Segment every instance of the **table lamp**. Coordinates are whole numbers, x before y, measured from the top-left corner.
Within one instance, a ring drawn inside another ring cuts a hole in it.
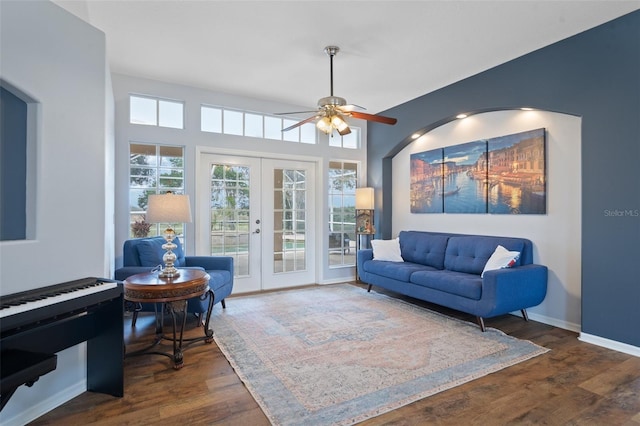
[[[173,251],[177,246],[173,241],[176,235],[172,226],[176,223],[188,223],[192,222],[190,204],[188,195],[180,195],[169,192],[164,194],[155,194],[149,195],[146,217],[147,222],[152,223],[167,223],[168,227],[163,234],[166,241],[161,247],[167,251],[162,258],[165,265],[158,277],[169,278],[179,277],[179,270],[173,266],[177,257]]]

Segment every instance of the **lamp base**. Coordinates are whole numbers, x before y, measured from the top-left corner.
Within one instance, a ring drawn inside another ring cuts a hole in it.
[[[174,263],[177,257],[172,251],[174,249],[178,246],[172,242],[175,237],[175,234],[172,228],[168,228],[165,232],[164,236],[166,243],[162,245],[162,248],[166,250],[166,252],[163,256],[163,260],[165,267],[159,272],[158,276],[162,278],[173,278],[177,277],[181,274],[178,269],[174,267]]]
[[[175,278],[180,276],[180,271],[176,268],[172,266],[170,267],[167,266],[158,273],[159,278]]]

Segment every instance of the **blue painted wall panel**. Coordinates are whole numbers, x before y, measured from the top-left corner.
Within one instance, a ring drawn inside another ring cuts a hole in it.
[[[390,210],[383,207],[392,205],[392,157],[411,141],[408,136],[420,129],[437,127],[461,112],[530,107],[582,116],[582,189],[582,216],[582,332],[640,347],[640,273],[637,268],[640,257],[640,107],[640,10],[620,18],[521,57],[386,111],[384,115],[399,118],[396,126],[368,123],[368,184],[377,188],[376,222],[379,229],[379,237],[390,238],[392,219]]]

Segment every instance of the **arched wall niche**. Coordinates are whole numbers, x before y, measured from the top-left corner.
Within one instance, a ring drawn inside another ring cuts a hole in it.
[[[468,118],[449,120],[438,126],[425,126],[429,131],[406,145],[389,159],[392,182],[392,238],[402,230],[418,230],[521,237],[530,239],[534,245],[534,261],[549,267],[549,281],[547,298],[542,304],[530,310],[533,318],[543,322],[580,332],[581,270],[581,133],[582,119],[574,115],[540,110],[529,111],[502,109],[497,111],[469,113]],[[539,215],[497,214],[427,214],[411,213],[409,201],[410,177],[410,154],[485,139],[517,133],[544,127],[546,136],[547,213]]]
[[[415,141],[414,135],[424,135],[449,123],[476,115],[492,112],[507,111],[521,111],[525,112],[532,111],[542,111],[542,109],[531,106],[515,107],[512,106],[508,107],[497,107],[481,109],[477,109],[472,111],[461,111],[455,114],[448,116],[417,129],[409,134],[397,143],[383,158],[392,158],[408,145]],[[574,116],[578,117],[580,115],[570,112],[545,110],[550,112]],[[460,114],[464,114],[466,117],[459,117]]]

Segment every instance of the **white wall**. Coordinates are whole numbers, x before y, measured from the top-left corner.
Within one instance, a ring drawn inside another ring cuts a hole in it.
[[[0,9],[0,77],[39,102],[36,142],[37,169],[27,170],[36,183],[35,240],[0,242],[0,294],[4,295],[91,276],[109,276],[111,268],[104,259],[109,259],[106,231],[111,225],[107,222],[113,215],[112,204],[107,201],[113,196],[106,191],[108,171],[105,166],[105,153],[114,148],[106,142],[106,119],[110,114],[106,109],[105,87],[109,84],[107,77],[104,34],[48,1],[3,2]],[[81,344],[59,354],[57,369],[41,378],[32,388],[21,386],[0,414],[0,422],[8,424],[22,424],[36,417],[86,389],[85,360],[85,345]]]
[[[475,115],[443,125],[418,139],[393,158],[393,236],[397,235],[401,230],[421,230],[522,237],[530,239],[534,246],[534,262],[545,265],[549,268],[548,294],[542,304],[528,310],[532,319],[575,331],[580,331],[581,312],[581,119],[573,116],[540,111],[518,111],[493,112]],[[516,133],[544,127],[547,131],[547,215],[439,214],[414,214],[410,213],[409,198],[410,177],[409,170],[410,154],[463,143]]]
[[[116,267],[122,264],[122,247],[129,234],[129,216],[128,182],[129,142],[155,143],[185,146],[185,192],[190,195],[193,212],[197,212],[195,208],[196,181],[195,172],[198,152],[277,158],[297,159],[317,162],[323,169],[316,173],[316,180],[319,184],[316,193],[316,216],[318,233],[325,229],[328,221],[327,190],[327,169],[329,160],[341,160],[359,162],[362,166],[360,173],[362,180],[366,175],[366,147],[358,150],[329,147],[327,139],[323,137],[318,144],[314,145],[214,133],[200,131],[200,105],[215,105],[262,113],[307,110],[308,106],[279,104],[274,102],[208,91],[201,89],[113,73],[113,81],[116,111],[116,243]],[[129,94],[139,94],[185,102],[185,129],[175,129],[129,124]],[[328,239],[317,237],[317,279],[318,283],[339,282],[354,278],[354,267],[329,268],[324,253],[328,252]],[[188,255],[196,254],[195,216],[194,223],[186,225],[186,251]],[[366,122],[352,119],[353,125],[361,128],[362,140],[366,142]]]

